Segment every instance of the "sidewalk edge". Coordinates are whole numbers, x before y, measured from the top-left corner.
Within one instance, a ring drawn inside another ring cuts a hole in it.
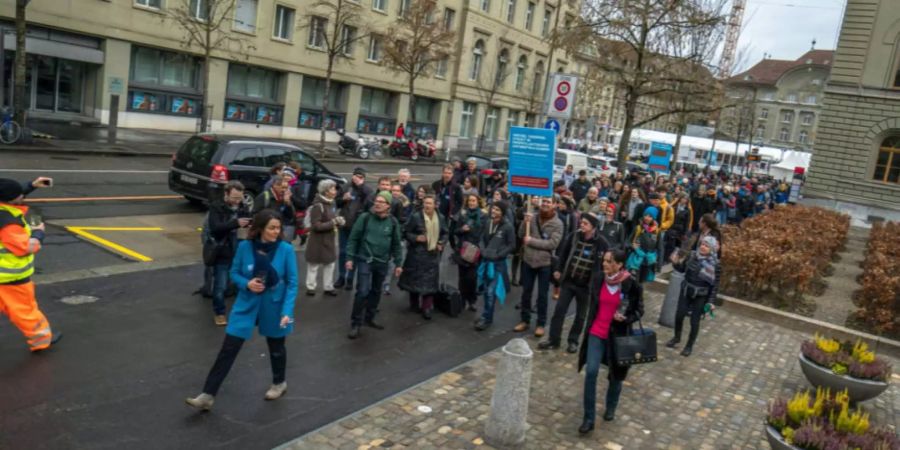
[[[188,266],[201,263],[196,257],[182,257],[163,261],[144,262],[135,262],[85,269],[36,276],[34,283],[39,286],[47,285],[70,281],[96,278],[100,278],[123,274]]]

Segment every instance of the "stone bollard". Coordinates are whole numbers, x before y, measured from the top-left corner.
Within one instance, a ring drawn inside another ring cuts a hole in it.
[[[684,279],[684,273],[672,270],[669,275],[669,283],[665,298],[661,309],[658,323],[663,326],[673,328],[679,300],[680,292]]]
[[[533,352],[524,339],[516,338],[511,341],[502,348],[503,354],[497,370],[495,386],[491,402],[491,411],[485,427],[485,439],[488,444],[498,448],[520,446],[524,441],[527,428],[527,420],[532,366]]]

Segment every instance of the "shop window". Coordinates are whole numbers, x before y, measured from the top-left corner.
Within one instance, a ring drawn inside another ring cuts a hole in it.
[[[416,97],[415,101],[414,116],[409,117],[411,121],[406,128],[411,135],[427,139],[437,137],[437,120],[439,113],[440,101],[428,98],[420,97]]]
[[[303,81],[300,105],[300,113],[298,127],[307,128],[319,129],[323,126],[321,110],[324,101],[325,79],[304,76]],[[332,80],[329,91],[329,111],[324,124],[325,128],[333,130],[345,128],[346,107],[344,99],[347,85]]]
[[[281,124],[283,110],[278,101],[279,86],[282,74],[277,72],[251,66],[236,64],[230,64],[228,74],[225,120],[249,122],[268,124]]]
[[[372,88],[364,87],[360,102],[360,114],[357,126],[357,132],[384,135],[390,135],[394,133],[396,126],[396,95],[391,92]]]
[[[894,135],[883,140],[878,151],[873,179],[877,181],[889,183],[900,183],[900,135]]]
[[[200,63],[198,59],[188,55],[133,45],[130,64],[130,75],[127,110],[134,111],[189,116],[200,116],[202,101],[199,84],[199,75]]]

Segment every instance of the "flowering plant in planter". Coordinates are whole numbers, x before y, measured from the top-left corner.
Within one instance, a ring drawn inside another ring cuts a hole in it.
[[[770,403],[767,418],[767,424],[779,432],[784,442],[797,448],[809,450],[900,450],[900,440],[894,431],[886,427],[873,428],[869,421],[869,414],[859,408],[851,410],[849,404],[849,396],[845,390],[832,395],[831,390],[819,388],[813,396],[807,391],[797,393],[790,399],[778,398]]]
[[[801,353],[808,359],[818,365],[829,369],[837,375],[848,375],[855,378],[885,382],[890,378],[892,370],[891,365],[868,349],[867,344],[859,340],[854,344],[847,342],[842,342],[816,335],[813,340],[805,341],[801,346]]]

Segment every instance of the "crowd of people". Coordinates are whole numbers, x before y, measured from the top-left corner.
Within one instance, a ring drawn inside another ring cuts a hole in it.
[[[555,183],[553,196],[528,198],[508,191],[504,172],[496,170],[486,177],[473,159],[444,165],[439,180],[413,187],[410,171],[403,169],[394,177],[380,177],[374,189],[366,184],[368,172],[356,167],[351,178],[343,187],[327,179],[312,187],[291,167],[274,168],[270,190],[258,197],[252,219],[242,206],[243,188],[238,182],[227,183],[221,204],[211,208],[208,223],[210,241],[220,248],[206,264],[213,266],[215,324],[226,326],[226,337],[201,394],[186,401],[193,406],[208,410],[242,344],[257,326],[270,347],[273,381],[265,399],[275,400],[286,392],[284,338],[291,330],[299,277],[292,244],[298,227],[306,229],[306,296],[316,296],[320,276],[324,295],[335,296],[338,288],[354,292],[347,338],[362,338],[364,329],[385,330],[378,318],[380,298],[391,293],[393,280],[409,301],[409,309],[431,321],[436,303],[447,298],[440,271],[443,263],[455,265],[461,307],[475,313],[474,330],[482,331],[492,327],[497,303],[505,304],[513,285],[521,285],[515,333],[532,330],[541,350],[561,349],[565,318],[574,299],[576,315],[566,337],[565,351],[579,354],[578,369],[586,368],[582,434],[594,428],[597,379],[601,364],[610,368],[604,420],[613,420],[628,367],[615,364],[614,338],[629,334],[633,323],[643,316],[643,287],[668,262],[686,275],[678,302],[674,337],[666,345],[672,349],[680,344],[684,319],[690,318],[690,332],[680,354],[689,357],[697,340],[701,318],[716,302],[722,246],[721,224],[735,224],[787,201],[786,186],[749,178],[709,172],[656,177],[633,174],[588,178],[584,169],[576,175],[571,165]],[[237,285],[238,294],[229,319],[224,318],[224,294],[228,278]],[[304,224],[296,223],[302,208]]]

